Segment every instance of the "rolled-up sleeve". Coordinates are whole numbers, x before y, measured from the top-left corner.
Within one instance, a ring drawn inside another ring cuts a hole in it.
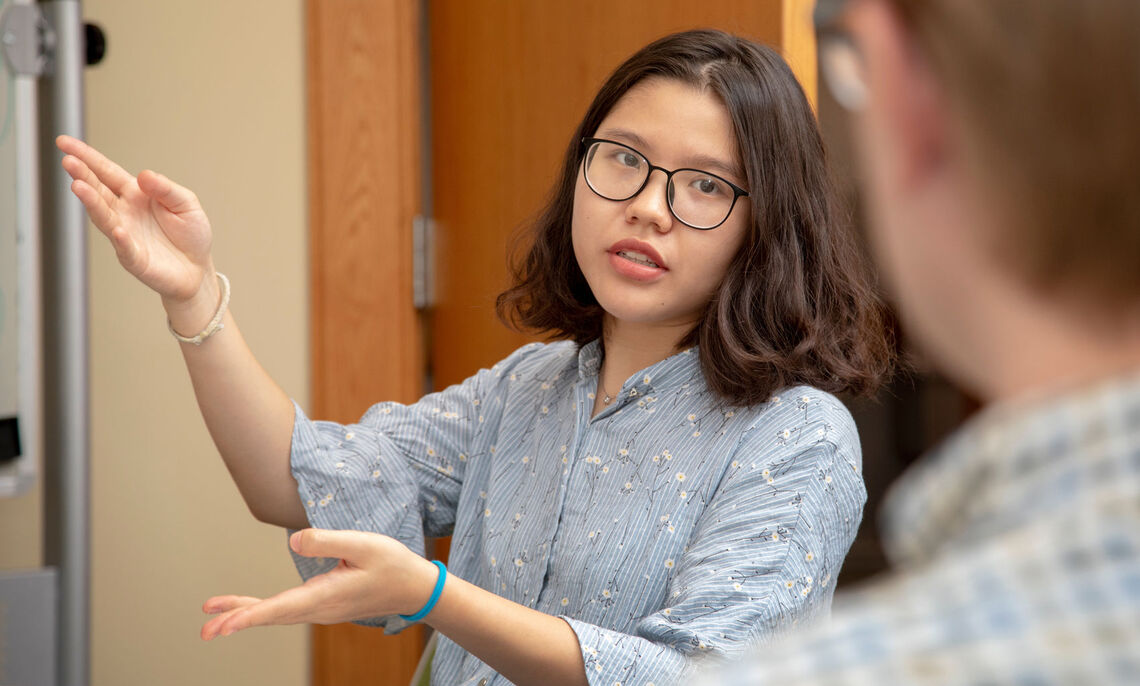
[[[578,637],[590,684],[674,683],[688,678],[698,664],[738,657],[750,648],[770,641],[787,627],[811,621],[829,609],[836,576],[858,528],[866,495],[860,472],[858,441],[850,415],[844,409],[807,423],[773,429],[769,422],[746,433],[680,560],[665,562],[676,567],[669,581],[665,606],[638,621],[632,633],[621,633],[565,617]]]
[[[317,528],[369,531],[394,537],[416,552],[424,555],[425,536],[449,536],[454,526],[458,501],[467,467],[493,450],[494,434],[505,399],[500,389],[502,375],[528,352],[524,347],[501,363],[439,393],[429,394],[415,404],[383,403],[372,406],[358,423],[347,425],[309,419],[296,403],[291,452],[291,469],[310,524]],[[299,572],[305,580],[332,568],[337,561],[293,556]],[[399,619],[364,621],[398,631],[405,624]]]

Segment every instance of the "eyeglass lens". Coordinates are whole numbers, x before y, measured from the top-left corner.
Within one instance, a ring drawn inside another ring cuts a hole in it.
[[[671,173],[667,183],[666,196],[670,209],[679,220],[693,228],[706,229],[715,227],[723,222],[732,210],[736,195],[732,187],[724,180],[712,174],[696,170],[682,169]],[[613,142],[595,141],[590,146],[586,154],[584,167],[586,180],[593,191],[606,199],[620,201],[633,197],[644,187],[651,171],[649,161],[634,149]]]
[[[861,56],[857,48],[848,35],[835,34],[820,37],[818,50],[820,69],[833,96],[840,105],[849,111],[857,111],[863,108],[867,99],[867,88]]]

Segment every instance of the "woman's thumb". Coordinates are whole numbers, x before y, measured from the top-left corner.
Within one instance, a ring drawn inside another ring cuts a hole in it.
[[[362,532],[319,529],[310,528],[294,532],[290,537],[290,548],[299,555],[306,557],[323,557],[344,559],[350,563],[360,559],[366,548],[362,540]]]
[[[144,193],[161,204],[165,208],[176,214],[199,208],[200,204],[196,195],[188,189],[175,183],[163,175],[150,170],[144,170],[139,174],[137,179],[139,187]]]

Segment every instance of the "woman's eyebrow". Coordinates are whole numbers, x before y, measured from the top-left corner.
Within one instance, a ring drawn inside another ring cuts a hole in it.
[[[742,180],[746,178],[742,171],[737,165],[728,163],[719,158],[704,154],[696,154],[686,158],[685,168],[692,167],[703,171],[718,172]],[[618,128],[609,128],[597,131],[597,137],[613,139],[627,143],[641,151],[652,146],[643,138],[634,132]]]
[[[746,178],[741,169],[736,165],[727,163],[718,158],[706,155],[700,154],[688,158],[692,167],[696,168],[703,171],[713,171],[742,180]]]
[[[627,142],[632,146],[641,149],[651,147],[648,142],[636,133],[624,129],[616,128],[610,128],[598,131],[597,135],[602,138],[619,139],[619,142]]]

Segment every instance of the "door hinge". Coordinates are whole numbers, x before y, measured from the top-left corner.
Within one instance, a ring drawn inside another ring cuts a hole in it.
[[[434,243],[435,223],[431,217],[417,215],[413,220],[413,305],[418,310],[426,310],[434,304],[434,286],[433,282],[434,262]]]

